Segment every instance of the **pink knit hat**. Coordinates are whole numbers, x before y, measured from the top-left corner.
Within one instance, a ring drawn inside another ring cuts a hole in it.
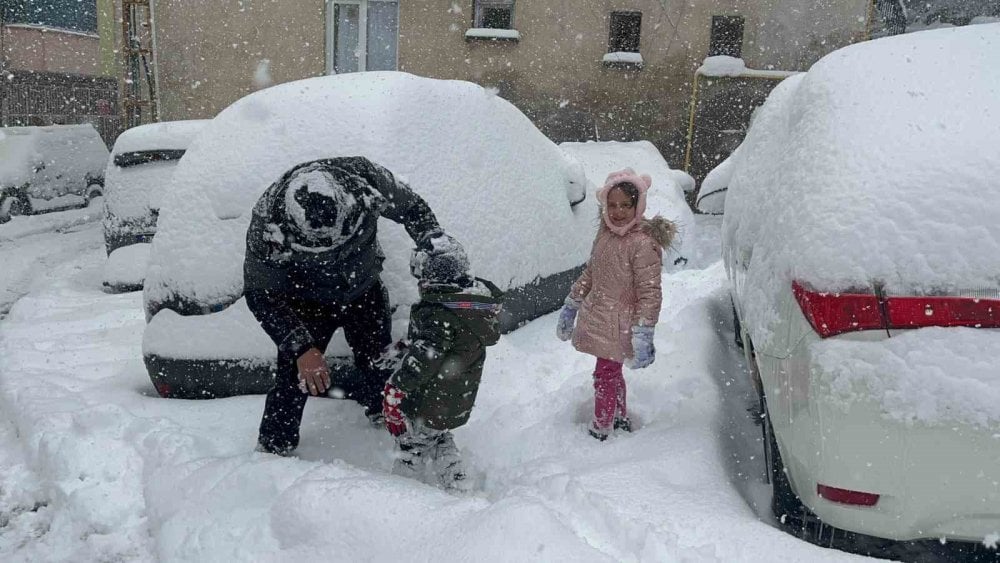
[[[650,176],[645,174],[639,175],[630,167],[619,171],[611,173],[607,178],[603,187],[598,190],[597,197],[602,209],[602,216],[606,226],[617,235],[623,236],[637,224],[643,218],[643,214],[646,208],[646,193],[651,186],[652,180]],[[638,200],[635,207],[635,217],[627,224],[619,227],[613,224],[608,214],[607,207],[607,198],[610,191],[615,185],[628,182],[636,186],[639,193]]]

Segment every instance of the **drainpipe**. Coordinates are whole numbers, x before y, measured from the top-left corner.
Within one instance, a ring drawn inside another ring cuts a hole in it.
[[[8,60],[7,57],[5,37],[7,13],[7,2],[0,2],[0,127],[7,125],[6,118],[6,106],[8,98],[9,79],[7,77]]]
[[[155,12],[156,0],[149,0],[149,21],[151,37],[152,60],[153,72],[153,98],[152,117],[154,122],[159,122],[161,113],[160,76],[158,62],[157,31]]]

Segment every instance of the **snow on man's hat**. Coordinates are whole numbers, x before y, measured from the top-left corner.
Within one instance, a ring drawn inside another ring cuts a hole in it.
[[[341,183],[323,163],[315,163],[296,170],[288,179],[288,187],[285,194],[285,210],[288,221],[305,240],[300,242],[320,243],[325,246],[334,246],[350,238],[360,227],[365,215],[364,206],[359,202],[358,198]]]

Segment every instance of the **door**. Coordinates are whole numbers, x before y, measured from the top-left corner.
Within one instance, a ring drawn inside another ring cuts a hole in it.
[[[327,0],[327,73],[332,74],[363,71],[396,70],[397,65],[399,5],[398,0]]]

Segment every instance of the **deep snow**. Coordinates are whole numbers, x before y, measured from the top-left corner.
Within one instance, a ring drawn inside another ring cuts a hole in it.
[[[840,560],[852,557],[803,543],[760,520],[751,505],[766,505],[757,429],[744,414],[751,395],[733,347],[723,269],[716,259],[708,267],[671,273],[664,278],[664,305],[656,340],[658,360],[650,369],[626,374],[637,431],[599,444],[584,433],[592,396],[589,374],[593,361],[554,338],[555,315],[546,316],[507,336],[489,352],[480,398],[470,423],[456,432],[456,440],[477,472],[477,491],[463,497],[390,475],[392,444],[386,432],[370,427],[355,403],[328,399],[309,400],[298,458],[286,459],[252,452],[263,396],[203,401],[158,399],[143,368],[140,350],[143,316],[140,294],[106,295],[100,289],[104,255],[98,226],[92,223],[76,234],[45,234],[40,245],[67,246],[66,236],[83,249],[40,274],[0,328],[0,560],[262,561],[445,560],[703,561]],[[691,253],[693,266],[718,251],[718,218],[708,218]]]

